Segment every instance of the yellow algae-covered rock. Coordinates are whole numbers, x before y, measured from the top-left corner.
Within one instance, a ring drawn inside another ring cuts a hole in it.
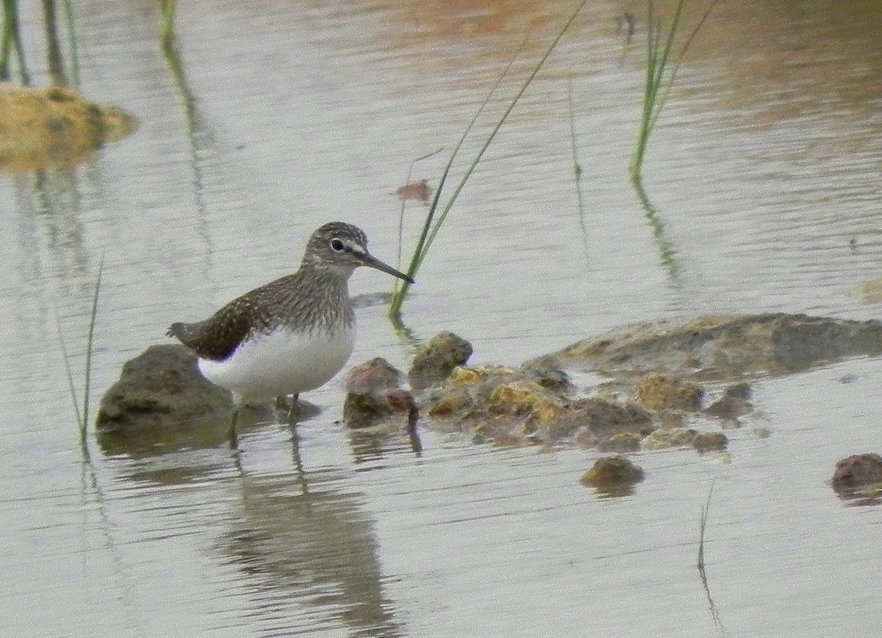
[[[633,391],[633,399],[648,409],[659,412],[665,410],[673,410],[694,411],[700,408],[703,392],[700,386],[674,376],[653,373],[649,373],[641,377]]]
[[[450,388],[438,397],[435,401],[430,404],[428,411],[429,416],[449,416],[459,414],[461,415],[474,404],[467,391],[461,388]]]
[[[563,400],[545,389],[537,383],[520,381],[497,386],[490,395],[487,405],[487,410],[491,413],[525,417],[529,422],[535,425],[545,425],[560,417],[564,413],[565,405]]]
[[[446,381],[446,385],[475,385],[486,382],[492,379],[501,382],[507,380],[511,380],[522,378],[515,370],[501,366],[494,366],[472,367],[460,366],[462,367],[455,367]]]
[[[121,139],[138,127],[135,118],[119,107],[103,106],[88,100],[73,90],[61,87],[36,88],[22,87],[9,83],[0,83],[0,169],[10,171],[25,171],[51,167],[69,167],[85,161],[108,140]]]

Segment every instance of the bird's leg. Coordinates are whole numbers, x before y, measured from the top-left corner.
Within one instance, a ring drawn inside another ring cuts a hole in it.
[[[275,398],[274,409],[278,417],[278,413],[284,410],[287,413],[290,409],[290,403],[288,395],[280,395]]]
[[[292,427],[296,426],[296,419],[299,415],[299,394],[295,394],[290,397],[290,405],[289,403],[286,419],[290,426]]]
[[[237,417],[241,408],[241,403],[236,402],[228,428],[228,437],[230,448],[233,450],[238,450],[238,442],[236,428]]]
[[[417,425],[419,417],[419,412],[415,402],[412,402],[409,407],[408,422],[406,430],[408,434],[412,449],[417,456],[421,455],[423,448],[417,429]]]

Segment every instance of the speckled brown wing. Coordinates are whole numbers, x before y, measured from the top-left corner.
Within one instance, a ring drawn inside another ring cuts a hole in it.
[[[226,360],[253,329],[255,310],[252,295],[245,295],[227,304],[207,320],[193,323],[174,323],[168,328],[167,335],[178,339],[185,345],[192,349],[199,357],[219,361]]]

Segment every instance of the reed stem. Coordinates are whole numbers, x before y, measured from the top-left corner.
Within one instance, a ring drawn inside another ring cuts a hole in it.
[[[455,158],[475,124],[504,78],[506,77],[525,44],[523,43],[483,101],[454,148],[443,172],[408,267],[407,274],[414,278],[427,255],[430,248],[459,195],[506,120],[563,36],[588,0],[582,0],[559,31],[556,36],[519,89],[485,140],[475,157],[466,169],[440,213],[436,215],[437,207]],[[406,282],[395,290],[389,312],[393,322],[400,322],[401,307],[411,285]]]

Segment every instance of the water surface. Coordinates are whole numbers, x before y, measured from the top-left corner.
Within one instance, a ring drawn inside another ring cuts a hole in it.
[[[648,477],[629,498],[603,499],[577,482],[597,454],[580,450],[494,449],[451,435],[423,432],[424,454],[417,458],[404,440],[354,440],[339,424],[343,394],[336,382],[306,397],[323,411],[299,427],[298,459],[287,428],[263,423],[245,433],[238,467],[224,447],[147,457],[107,456],[94,446],[91,465],[80,454],[55,323],[56,307],[70,348],[81,351],[98,263],[105,264],[94,373],[99,395],[117,376],[123,362],[158,341],[170,321],[201,319],[231,297],[294,269],[308,233],[327,220],[344,219],[366,228],[374,254],[395,261],[399,204],[391,193],[405,182],[411,160],[443,147],[413,170],[434,185],[459,135],[526,36],[529,40],[454,169],[459,174],[571,9],[566,2],[207,2],[179,8],[177,73],[159,49],[153,3],[95,2],[76,7],[82,90],[89,98],[129,109],[142,122],[139,131],[75,170],[0,176],[2,271],[0,329],[4,510],[0,606],[10,635],[221,636],[531,636],[535,635],[780,636],[874,635],[882,619],[877,597],[880,509],[839,502],[826,483],[836,459],[878,448],[880,362],[863,358],[755,385],[759,417],[732,431],[728,457],[673,451],[635,455]],[[513,364],[627,322],[715,313],[802,312],[861,319],[877,317],[880,305],[852,291],[880,274],[879,142],[882,137],[881,8],[871,0],[839,8],[821,0],[721,3],[683,63],[647,155],[644,182],[656,216],[643,210],[626,175],[639,105],[645,24],[640,3],[590,2],[501,131],[451,213],[405,307],[404,321],[420,340],[450,329],[474,342],[474,362]],[[353,363],[379,355],[405,366],[410,346],[392,330],[381,306],[359,310],[360,336]],[[695,568],[699,511],[713,482],[706,591]],[[48,82],[39,14],[23,22],[37,84]],[[358,272],[351,281],[354,294],[387,290],[391,282],[379,273]],[[425,208],[408,204],[405,235],[412,239]],[[582,214],[573,175],[573,130],[582,173]],[[616,27],[623,10],[638,17],[632,41]]]

